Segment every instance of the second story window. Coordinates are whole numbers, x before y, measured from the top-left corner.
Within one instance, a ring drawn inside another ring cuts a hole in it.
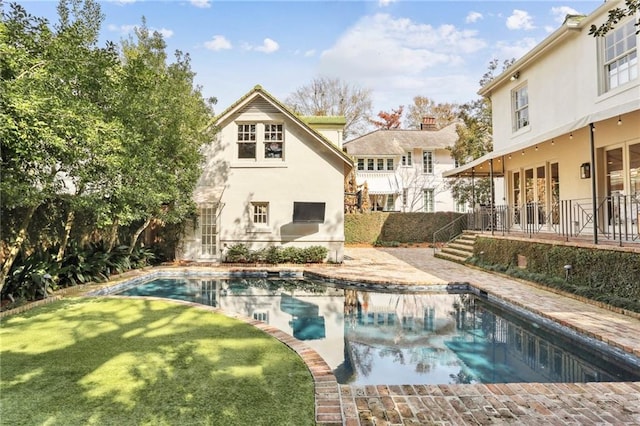
[[[256,124],[238,124],[238,133],[237,137],[238,147],[238,158],[245,159],[256,159]]]
[[[374,159],[367,159],[367,170],[371,171],[374,170],[375,170],[374,165]]]
[[[433,152],[429,151],[424,151],[423,154],[423,173],[428,174],[433,174],[434,170],[433,169]]]
[[[283,124],[265,124],[264,138],[265,150],[265,158],[282,158],[283,152],[284,135],[283,130]]]
[[[377,159],[377,170],[384,170],[384,159]]]
[[[365,170],[365,161],[363,158],[359,158],[358,160],[357,158],[357,170],[361,171]]]
[[[412,154],[410,151],[403,153],[401,162],[402,166],[412,166]]]
[[[636,39],[636,29],[634,19],[630,21],[606,35],[604,42],[604,61],[605,91],[611,90],[632,80],[638,78],[638,64]]]
[[[390,158],[386,160],[386,169],[390,171],[393,171],[394,169],[394,159]]]
[[[513,108],[514,132],[529,125],[528,95],[528,90],[526,84],[516,89],[512,92]]]

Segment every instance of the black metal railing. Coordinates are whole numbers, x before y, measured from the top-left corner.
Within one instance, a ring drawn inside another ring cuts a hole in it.
[[[566,239],[589,236],[618,242],[640,242],[640,193],[631,196],[617,195],[611,196],[596,200],[596,209],[594,213],[593,199],[584,199],[562,200],[547,206],[541,203],[532,202],[524,205],[512,205],[482,206],[467,213],[467,229],[479,231],[506,234],[512,232],[524,233],[530,236],[542,233],[552,233],[562,236]]]
[[[461,215],[443,227],[433,233],[433,242],[434,252],[441,246],[449,243],[462,233],[466,229],[468,229],[468,223],[469,215]]]

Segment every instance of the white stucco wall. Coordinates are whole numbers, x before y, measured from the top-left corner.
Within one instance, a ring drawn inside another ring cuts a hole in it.
[[[286,114],[275,112],[257,112],[254,107],[250,112],[236,113],[228,119],[220,130],[216,142],[204,148],[207,159],[204,173],[198,185],[199,203],[220,201],[218,217],[218,256],[231,246],[238,243],[246,243],[252,250],[274,245],[303,247],[317,245],[328,247],[328,260],[342,262],[344,242],[344,185],[345,161],[334,151],[314,137]],[[269,122],[284,123],[284,151],[282,159],[262,159],[264,149],[261,142],[257,142],[257,159],[237,159],[237,122]],[[293,202],[326,202],[325,223],[293,223]],[[197,225],[188,227],[178,257],[185,260],[206,261],[200,254],[200,231]],[[250,212],[251,202],[269,202],[269,215],[267,227],[252,227]]]

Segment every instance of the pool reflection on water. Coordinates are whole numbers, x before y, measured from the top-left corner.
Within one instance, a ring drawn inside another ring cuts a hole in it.
[[[629,381],[640,381],[636,363],[626,365],[609,355],[600,356],[594,347],[587,347],[505,309],[483,298],[467,292],[432,291],[416,293],[392,292],[371,292],[359,287],[339,287],[310,279],[188,277],[184,278],[159,278],[127,288],[118,294],[133,296],[155,296],[189,301],[217,307],[267,323],[301,340],[318,352],[333,370],[339,383],[362,385],[439,384],[474,383]]]

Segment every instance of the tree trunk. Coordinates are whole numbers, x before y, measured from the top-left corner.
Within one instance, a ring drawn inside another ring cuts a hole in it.
[[[117,218],[116,218],[113,224],[112,224],[109,241],[107,252],[111,252],[116,242],[117,238],[117,233],[119,225],[119,222]]]
[[[131,254],[140,235],[149,225],[152,219],[153,218],[149,217],[145,221],[136,231],[132,237],[129,249],[129,254]]]
[[[6,279],[15,260],[21,249],[22,244],[26,238],[28,227],[35,211],[38,206],[36,205],[30,207],[23,220],[16,239],[11,247],[8,255],[0,271],[0,292],[2,291]]]
[[[58,253],[56,258],[56,262],[61,265],[65,252],[75,218],[75,213],[72,209],[68,213],[67,219],[65,225],[65,232],[62,239]]]

